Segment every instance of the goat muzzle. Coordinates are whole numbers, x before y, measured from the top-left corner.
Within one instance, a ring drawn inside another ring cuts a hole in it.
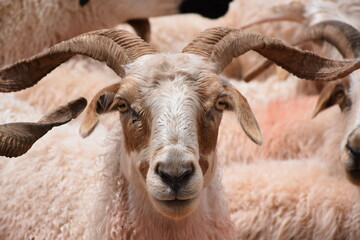
[[[356,128],[350,135],[348,139],[348,141],[346,145],[347,154],[347,158],[345,162],[345,168],[347,175],[348,179],[354,184],[356,185],[360,185],[360,128]]]

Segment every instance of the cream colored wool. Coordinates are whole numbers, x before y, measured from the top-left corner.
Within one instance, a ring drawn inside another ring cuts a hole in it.
[[[87,139],[82,139],[77,133],[77,124],[71,123],[67,125],[55,128],[34,144],[27,154],[17,158],[0,158],[0,239],[83,239],[96,196],[96,192],[99,187],[100,172],[103,167],[103,161],[99,155],[103,150],[103,142],[104,136],[107,131],[103,128]],[[12,94],[0,94],[0,123],[19,121],[37,121],[43,114],[23,101],[17,100]]]
[[[20,59],[30,57],[43,49],[63,40],[65,40],[85,32],[103,28],[111,28],[130,19],[142,19],[154,16],[174,14],[178,12],[178,7],[180,0],[165,1],[157,0],[150,1],[124,0],[110,0],[104,1],[98,0],[90,1],[82,7],[78,0],[40,0],[36,1],[20,0],[2,0],[0,4],[0,46],[2,46],[0,57],[0,66],[11,63]]]
[[[353,185],[346,179],[342,157],[341,143],[344,133],[345,117],[333,108],[327,113],[321,114],[330,114],[329,124],[322,133],[321,142],[317,142],[317,150],[311,158],[303,159],[276,161],[269,159],[260,159],[249,164],[233,163],[224,168],[223,179],[225,189],[228,195],[231,217],[234,221],[238,232],[238,239],[322,239],[326,240],[337,239],[360,239],[360,215],[359,188]],[[302,151],[306,152],[306,146]]]
[[[327,174],[327,165],[314,159],[306,160],[269,161],[247,165],[235,164],[230,166],[224,170],[224,184],[229,195],[232,217],[238,230],[238,239],[256,240],[275,239],[281,240],[290,239],[299,240],[306,239],[310,240],[320,239],[325,240],[340,239],[355,240],[360,238],[360,213],[359,190],[344,178],[337,176],[331,176]]]
[[[239,162],[252,163],[264,159],[284,160],[293,158],[304,159],[313,156],[324,149],[318,147],[326,140],[324,136],[326,129],[330,127],[333,117],[340,114],[340,109],[336,106],[326,111],[313,119],[311,117],[312,111],[316,103],[317,97],[301,96],[292,98],[281,100],[282,99],[269,100],[269,103],[265,103],[262,107],[254,108],[254,113],[258,120],[264,137],[264,142],[262,146],[258,146],[246,139],[246,135],[237,129],[228,126],[235,126],[236,121],[231,113],[225,113],[221,125],[218,140],[218,145],[219,161],[226,165],[232,162]]]

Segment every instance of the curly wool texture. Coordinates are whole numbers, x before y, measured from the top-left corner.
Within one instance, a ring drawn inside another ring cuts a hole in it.
[[[122,137],[121,128],[117,127],[113,135],[105,143],[113,149],[103,156],[103,143],[107,130],[101,127],[88,138],[82,139],[77,135],[78,123],[76,122],[52,130],[36,143],[27,154],[17,158],[0,158],[0,239],[142,239],[234,239],[234,226],[230,218],[226,201],[223,194],[219,176],[215,176],[205,193],[199,208],[195,213],[180,221],[168,220],[155,211],[146,197],[137,195],[135,190],[122,175],[118,157]],[[38,119],[41,113],[22,101],[16,99],[13,94],[0,94],[0,107],[1,117],[0,122],[34,120]],[[16,110],[17,114],[12,113]]]
[[[235,164],[224,171],[224,183],[227,191],[230,196],[230,210],[238,232],[237,239],[312,239],[348,239],[354,240],[360,238],[360,213],[359,190],[343,177],[327,175],[327,165],[314,159],[305,160],[269,161],[247,165]]]
[[[346,116],[335,109],[331,109],[328,113],[322,113],[329,121],[326,128],[312,129],[320,132],[309,132],[322,137],[321,141],[317,142],[311,157],[306,159],[289,159],[281,161],[277,161],[266,158],[259,158],[250,163],[229,162],[225,168],[223,181],[228,195],[231,217],[234,221],[237,229],[237,239],[344,239],[359,239],[360,235],[359,227],[360,221],[359,188],[351,184],[345,177],[344,163],[341,161],[343,152],[340,147],[344,132],[343,130]],[[310,150],[309,146],[300,150],[305,154]]]
[[[326,140],[326,130],[334,124],[332,123],[334,116],[341,114],[337,106],[324,112],[312,120],[311,115],[316,103],[317,97],[301,96],[285,99],[273,99],[261,106],[257,105],[253,109],[262,131],[264,138],[264,142],[262,146],[258,146],[252,143],[241,130],[235,127],[230,129],[228,126],[236,126],[237,122],[234,116],[228,113],[225,113],[221,124],[218,142],[219,161],[225,165],[234,162],[242,162],[249,163],[256,162],[262,159],[284,160],[293,158],[302,159],[309,158],[324,150],[318,147]]]
[[[68,0],[44,0],[36,1],[18,0],[14,1],[8,0],[3,0],[0,4],[0,15],[1,29],[0,46],[7,46],[2,49],[0,57],[0,66],[11,63],[20,59],[29,57],[54,44],[86,32],[104,28],[111,28],[130,19],[142,19],[154,16],[174,14],[179,12],[178,7],[180,0],[174,0],[165,2],[156,0],[151,1],[121,0],[95,1],[90,1],[82,7],[78,1]]]
[[[76,134],[77,130],[76,124],[72,123],[53,130],[40,139],[26,155],[16,158],[7,158],[1,157],[0,166],[0,239],[82,239],[85,235],[89,217],[98,186],[99,178],[99,173],[102,168],[102,159],[97,157],[102,151],[102,140],[107,130],[103,129],[88,139],[83,140]],[[12,121],[23,121],[38,120],[42,114],[24,102],[18,100],[11,94],[0,94],[0,117],[1,123]]]

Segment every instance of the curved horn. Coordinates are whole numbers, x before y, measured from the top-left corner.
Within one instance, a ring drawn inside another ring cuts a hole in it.
[[[41,53],[30,58],[19,61],[0,71],[0,92],[7,92],[18,91],[30,87],[34,85],[55,68],[73,56],[79,54],[87,56],[99,61],[103,61],[120,76],[124,76],[124,70],[121,65],[127,64],[133,61],[137,58],[144,55],[155,53],[155,50],[151,48],[149,44],[145,42],[140,38],[124,30],[101,30],[83,34],[55,45]]]
[[[61,106],[47,114],[43,117],[36,123],[21,122],[15,123],[11,123],[0,125],[0,156],[12,157],[16,157],[21,155],[27,152],[35,142],[53,128],[53,127],[62,125],[66,123],[75,118],[83,111],[87,104],[86,98],[79,98],[72,101],[65,105]]]
[[[313,26],[303,33],[297,41],[290,45],[298,45],[308,41],[318,40],[325,41],[336,47],[343,57],[348,58],[354,58],[360,56],[360,35],[359,31],[350,25],[343,22],[337,21],[324,21]],[[250,81],[272,65],[272,61],[265,60],[247,72],[243,78],[246,82]]]
[[[360,56],[360,33],[357,29],[350,25],[346,23],[339,21],[332,20],[334,21],[325,21],[317,24],[313,26],[301,36],[299,40],[295,44],[297,45],[304,42],[314,40],[320,40],[325,41],[336,47],[343,57],[348,58],[354,58]]]
[[[309,51],[304,51],[286,44],[279,40],[259,34],[247,32],[239,29],[223,27],[225,28],[212,28],[204,31],[183,50],[184,53],[191,53],[199,55],[214,63],[216,68],[216,73],[221,73],[224,68],[230,63],[232,59],[241,55],[250,50],[254,50],[300,78],[315,80],[329,81],[341,78],[346,76],[350,73],[360,68],[360,60],[339,61],[323,58]]]

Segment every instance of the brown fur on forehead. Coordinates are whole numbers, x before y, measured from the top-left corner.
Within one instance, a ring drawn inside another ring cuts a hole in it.
[[[136,77],[132,76],[128,76],[122,80],[122,82],[121,86],[116,95],[116,98],[119,98],[124,99],[129,103],[131,108],[137,112],[146,115],[146,117],[151,117],[149,113],[149,111],[144,103],[144,95],[141,91],[140,83],[137,81],[135,81]]]
[[[129,111],[124,113],[120,115],[123,131],[124,136],[125,150],[129,153],[136,151],[140,151],[148,146],[150,139],[151,132],[150,127],[151,115],[149,110],[144,103],[144,95],[140,89],[139,84],[134,76],[128,76],[122,80],[121,86],[116,95],[116,98],[124,99],[130,106]]]
[[[206,155],[214,151],[216,146],[217,142],[218,131],[222,116],[222,112],[219,111],[212,107],[210,110],[205,110],[200,113],[199,113],[197,121],[198,127],[197,129],[198,133],[199,151],[201,155]]]
[[[199,113],[197,118],[198,130],[198,136],[200,155],[206,155],[214,151],[216,146],[219,126],[222,118],[222,113],[214,108],[215,101],[221,94],[224,90],[222,84],[219,80],[217,75],[213,74],[215,76],[209,75],[200,79],[196,82],[197,88],[196,90],[198,94],[201,105],[203,109]]]
[[[214,105],[215,101],[220,95],[224,90],[222,84],[219,80],[217,76],[213,76],[209,76],[204,78],[199,79],[196,83],[197,87],[197,93],[198,93],[201,104],[206,110],[210,110]]]
[[[141,98],[139,88],[139,83],[133,79],[135,79],[136,78],[132,76],[128,76],[121,81],[121,86],[118,91],[116,95],[119,97],[123,98],[130,102],[134,102],[137,99]]]

